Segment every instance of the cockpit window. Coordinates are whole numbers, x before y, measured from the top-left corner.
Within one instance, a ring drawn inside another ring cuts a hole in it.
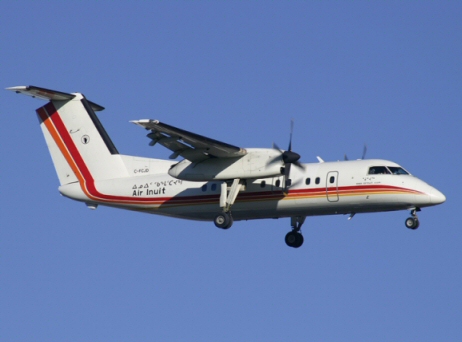
[[[400,167],[390,166],[387,167],[383,166],[374,166],[369,168],[369,175],[387,174],[400,175],[410,175],[407,171]]]
[[[389,166],[388,168],[391,172],[392,174],[397,175],[409,175],[409,173],[407,171],[400,167],[393,167]]]
[[[369,174],[390,174],[390,171],[384,166],[373,166],[375,167],[370,167],[369,172]]]

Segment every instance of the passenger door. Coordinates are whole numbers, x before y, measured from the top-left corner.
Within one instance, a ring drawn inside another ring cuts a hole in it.
[[[339,201],[338,186],[338,178],[339,174],[338,171],[332,171],[327,173],[326,182],[326,190],[327,200],[330,202],[335,202]]]

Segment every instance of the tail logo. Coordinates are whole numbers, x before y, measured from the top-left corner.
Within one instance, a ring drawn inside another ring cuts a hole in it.
[[[83,144],[88,144],[90,141],[90,137],[87,135],[83,135],[85,136],[82,136],[81,140]]]

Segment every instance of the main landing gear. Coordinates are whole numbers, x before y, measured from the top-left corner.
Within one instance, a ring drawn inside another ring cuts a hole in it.
[[[232,212],[225,212],[223,211],[215,216],[214,221],[214,223],[218,228],[227,229],[231,227],[233,223],[233,219],[231,213]]]
[[[291,217],[291,221],[292,231],[286,234],[285,239],[286,244],[290,247],[297,248],[301,247],[304,241],[303,235],[302,235],[300,231],[306,217]]]
[[[406,219],[405,222],[406,227],[414,230],[418,228],[420,224],[416,212],[421,210],[418,208],[411,210],[411,214],[412,216]]]
[[[239,179],[234,179],[228,194],[228,187],[226,181],[221,184],[220,206],[223,211],[217,214],[214,219],[214,223],[218,228],[227,229],[231,227],[233,223],[233,219],[231,213],[231,208],[234,203],[241,188],[244,182]]]

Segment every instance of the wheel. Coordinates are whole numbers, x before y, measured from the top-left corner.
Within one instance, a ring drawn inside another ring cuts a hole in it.
[[[294,231],[290,231],[292,232],[287,233],[285,239],[286,244],[290,247],[297,248],[298,248],[303,244],[304,240],[303,236],[299,233]]]
[[[224,229],[226,229],[230,228],[233,224],[234,221],[232,216],[230,212],[228,214],[229,219],[229,223],[228,224]]]
[[[297,248],[301,247],[303,245],[304,239],[303,235],[301,233],[297,233],[297,238],[296,245],[293,247]]]
[[[290,232],[286,234],[285,239],[286,244],[290,247],[294,247],[296,240],[296,236],[294,232]]]
[[[230,228],[233,222],[232,218],[229,213],[223,212],[218,214],[217,214],[214,219],[214,224],[219,228],[226,229]]]
[[[412,229],[414,230],[418,228],[420,224],[418,219],[414,217],[410,217],[406,219],[405,224],[407,228]]]
[[[411,230],[414,225],[414,220],[411,216],[409,219],[408,217],[405,221],[405,225],[408,229],[409,227]]]

